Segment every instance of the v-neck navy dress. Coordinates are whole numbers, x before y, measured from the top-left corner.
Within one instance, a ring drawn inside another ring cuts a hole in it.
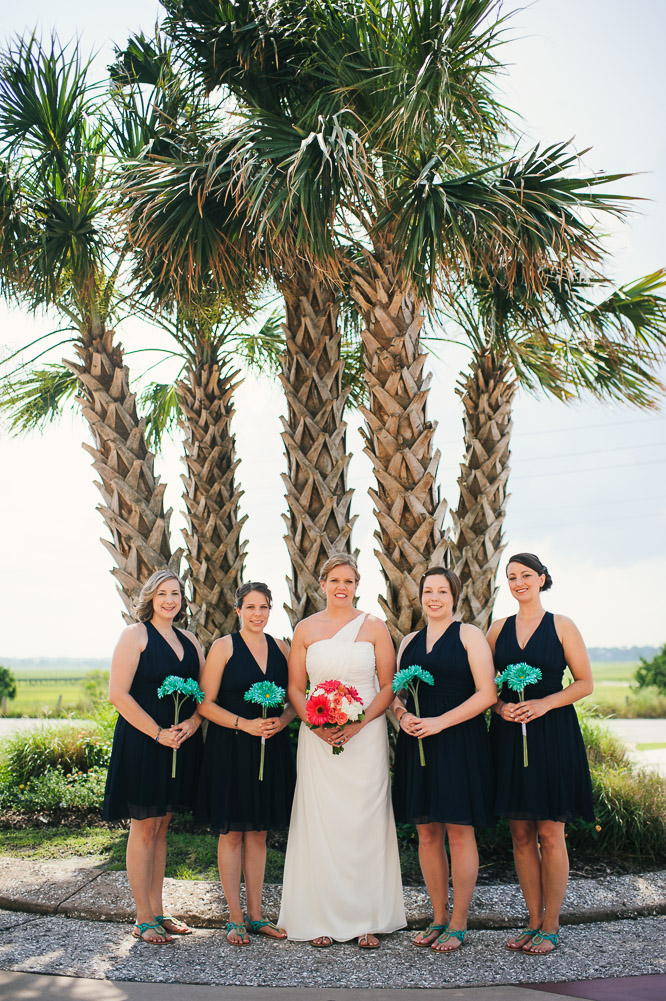
[[[111,821],[126,818],[141,820],[181,811],[191,811],[194,807],[201,751],[200,729],[177,750],[175,779],[171,777],[172,767],[172,749],[156,742],[154,737],[142,733],[119,715],[114,735],[103,806],[103,818]],[[147,621],[148,642],[140,657],[129,693],[158,725],[166,729],[174,723],[175,707],[173,696],[158,697],[157,691],[167,676],[174,675],[187,679],[198,679],[200,665],[197,651],[194,645],[182,631],[174,629],[184,650],[182,662],[167,641],[151,623]],[[182,703],[179,715],[180,722],[195,713],[196,703],[188,699]]]
[[[394,765],[393,801],[396,821],[400,823],[421,824],[435,822],[474,826],[493,825],[493,789],[489,739],[485,719],[482,713],[423,739],[425,766],[420,765],[418,740],[401,730],[398,736]],[[417,632],[404,649],[400,664],[401,669],[418,664],[433,675],[434,686],[419,682],[418,694],[421,717],[439,716],[466,701],[476,690],[466,650],[460,638],[460,622],[453,621],[428,653],[426,647],[426,628]],[[410,692],[406,705],[407,711],[415,713],[414,699]]]
[[[578,817],[592,822],[595,816],[587,757],[574,705],[570,704],[556,708],[527,724],[528,766],[524,768],[522,730],[521,724],[504,720],[493,713],[490,731],[496,777],[496,812],[500,816],[516,820],[546,820],[566,822]],[[495,664],[498,674],[511,664],[526,663],[541,670],[542,678],[525,690],[525,699],[541,698],[562,690],[562,679],[567,666],[563,648],[556,631],[553,614],[547,611],[523,650],[516,637],[516,615],[508,617],[496,639]],[[520,695],[505,685],[499,696],[505,702],[520,702]]]
[[[259,781],[261,739],[238,729],[221,726],[210,721],[206,736],[196,812],[197,819],[208,824],[216,833],[225,834],[231,831],[264,831],[288,827],[295,784],[295,765],[287,728],[266,741],[263,780]],[[268,653],[267,670],[263,672],[239,633],[232,633],[233,652],[224,669],[216,703],[231,713],[247,719],[262,717],[262,706],[244,700],[244,695],[254,682],[269,680],[287,690],[288,676],[286,659],[274,639],[267,634]],[[282,708],[267,709],[267,716],[281,716]]]

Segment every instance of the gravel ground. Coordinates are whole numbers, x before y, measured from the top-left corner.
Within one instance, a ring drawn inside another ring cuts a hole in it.
[[[0,969],[120,981],[219,985],[223,986],[427,988],[502,985],[666,973],[666,917],[638,918],[564,928],[560,950],[544,959],[512,954],[505,950],[506,931],[471,931],[467,945],[455,955],[440,956],[427,949],[416,949],[411,943],[413,933],[402,932],[383,938],[381,950],[363,952],[354,943],[338,944],[329,949],[315,950],[308,944],[270,941],[254,936],[250,947],[234,948],[228,945],[219,929],[198,929],[194,935],[160,947],[140,943],[131,938],[129,926],[0,910]]]

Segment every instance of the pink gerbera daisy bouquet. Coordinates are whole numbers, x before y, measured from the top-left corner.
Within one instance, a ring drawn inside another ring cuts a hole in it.
[[[348,724],[364,720],[363,702],[358,692],[353,686],[345,684],[338,680],[328,680],[320,683],[310,691],[306,702],[307,724],[312,729],[321,727],[336,728],[342,728]],[[332,749],[333,754],[340,754],[345,748],[335,745]]]

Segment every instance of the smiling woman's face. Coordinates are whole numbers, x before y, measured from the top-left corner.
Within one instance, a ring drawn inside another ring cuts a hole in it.
[[[507,568],[507,578],[510,590],[516,600],[521,601],[530,600],[539,595],[541,588],[546,580],[545,575],[539,575],[532,569],[524,565],[517,562],[511,562]]]
[[[166,619],[173,620],[178,614],[181,608],[182,603],[182,599],[180,587],[178,580],[171,578],[163,582],[159,587],[152,599],[154,613]]]
[[[261,591],[250,591],[244,597],[242,603],[241,608],[237,610],[241,629],[259,630],[263,630],[267,623],[270,611],[270,605],[267,597]]]
[[[321,582],[322,589],[329,604],[338,606],[351,603],[355,594],[357,586],[356,575],[352,567],[342,564],[331,569],[325,580]]]
[[[442,617],[447,618],[453,616],[453,609],[454,599],[450,583],[445,575],[434,574],[428,576],[423,583],[421,602],[424,612],[429,619]]]

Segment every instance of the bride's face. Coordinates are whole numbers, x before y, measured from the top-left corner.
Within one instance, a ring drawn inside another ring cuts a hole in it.
[[[321,585],[328,605],[337,606],[351,605],[356,591],[357,583],[355,574],[352,568],[343,564],[332,569]]]

